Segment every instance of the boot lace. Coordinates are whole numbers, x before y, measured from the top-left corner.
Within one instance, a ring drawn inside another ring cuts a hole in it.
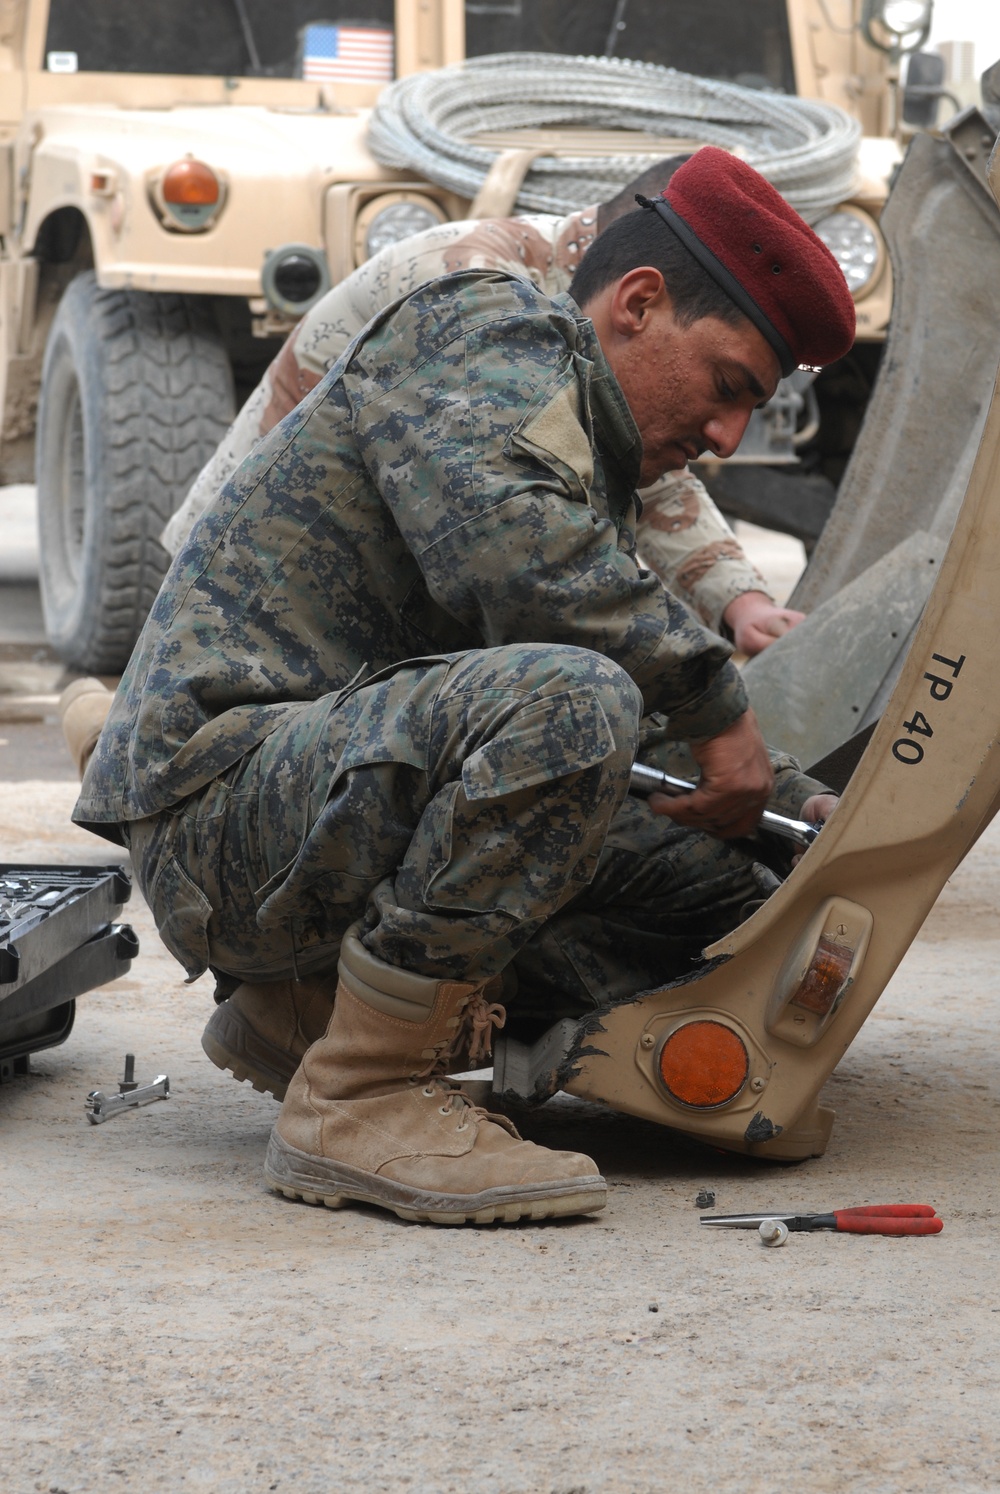
[[[459,1131],[465,1129],[471,1117],[487,1118],[488,1113],[483,1107],[474,1105],[464,1092],[452,1085],[444,1074],[454,1053],[468,1035],[468,1059],[475,1064],[491,1056],[494,1030],[503,1029],[506,1019],[505,1009],[497,1004],[487,1002],[481,991],[477,991],[470,999],[452,1037],[437,1044],[434,1055],[425,1069],[413,1076],[413,1081],[428,1080],[421,1091],[428,1099],[440,1094],[442,1101],[439,1112],[443,1115],[451,1114],[456,1105],[464,1112],[458,1126]]]
[[[481,992],[477,992],[467,1005],[464,1016],[464,1024],[471,1031],[468,1054],[470,1060],[475,1063],[491,1056],[494,1029],[499,1030],[505,1026],[506,1014],[504,1007],[497,1004],[488,1003]]]

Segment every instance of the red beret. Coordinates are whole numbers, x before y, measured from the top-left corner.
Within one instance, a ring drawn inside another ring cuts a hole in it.
[[[769,182],[745,162],[717,147],[704,146],[678,169],[659,198],[638,200],[658,213],[703,267],[759,329],[777,355],[784,377],[800,364],[823,366],[845,355],[853,345],[856,324],[854,302],[839,264],[821,240]]]

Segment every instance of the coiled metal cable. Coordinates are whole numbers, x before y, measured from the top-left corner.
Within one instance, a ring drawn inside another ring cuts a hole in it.
[[[464,196],[474,197],[500,150],[470,140],[481,133],[551,127],[628,130],[717,145],[738,153],[765,176],[807,220],[813,222],[852,193],[861,125],[837,106],[706,79],[656,65],[615,58],[576,57],[533,53],[504,53],[473,59],[459,65],[403,78],[383,91],[369,123],[369,146],[384,165],[413,170]],[[634,151],[616,156],[540,156],[526,177],[517,198],[518,210],[563,213],[609,198],[663,154],[662,147],[643,151],[639,143]]]

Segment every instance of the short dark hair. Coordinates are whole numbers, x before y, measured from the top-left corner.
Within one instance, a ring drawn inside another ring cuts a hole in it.
[[[618,219],[597,236],[579,264],[569,288],[570,295],[582,309],[603,290],[635,268],[649,266],[659,270],[663,276],[677,322],[684,328],[705,317],[712,316],[730,325],[737,325],[747,318],[736,304],[702,267],[655,211],[638,208]]]
[[[646,169],[631,181],[614,196],[599,205],[597,213],[597,232],[602,232],[613,222],[626,213],[633,211],[636,205],[635,199],[637,194],[653,198],[663,191],[677,169],[691,159],[691,152],[661,159]]]

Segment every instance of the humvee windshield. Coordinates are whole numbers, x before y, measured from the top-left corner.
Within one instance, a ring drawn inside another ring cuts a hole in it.
[[[785,0],[466,0],[467,55],[524,50],[586,55],[610,55],[661,64],[701,76],[794,93],[795,85]]]
[[[612,55],[672,66],[689,73],[794,93],[794,80],[785,0],[466,0],[467,55],[524,50],[587,55]],[[299,28],[312,21],[393,25],[394,0],[230,0],[89,0],[51,0],[46,54],[71,54],[79,71],[163,73],[235,76],[294,76]]]
[[[393,26],[394,0],[266,0],[136,0],[51,0],[45,55],[72,54],[78,71],[197,75],[294,77],[300,30],[305,24],[319,20]]]

